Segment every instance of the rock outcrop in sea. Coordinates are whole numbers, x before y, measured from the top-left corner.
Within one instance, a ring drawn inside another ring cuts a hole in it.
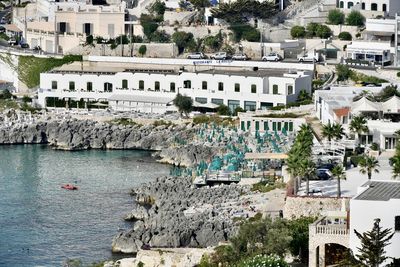
[[[190,177],[165,177],[137,187],[132,190],[132,194],[135,199],[135,206],[131,213],[125,218],[133,222],[133,228],[127,231],[122,232],[115,237],[112,244],[112,252],[135,253],[144,245],[148,245],[152,247],[204,247],[216,245],[222,241],[226,241],[235,233],[237,226],[233,220],[234,214],[238,212],[240,196],[248,192],[249,188],[232,184],[213,187],[194,188]]]
[[[193,124],[167,125],[156,126],[151,124],[145,125],[124,125],[88,120],[68,119],[63,121],[59,120],[41,121],[30,123],[14,123],[9,125],[3,124],[0,128],[0,144],[48,144],[56,149],[71,150],[100,149],[136,149],[156,151],[155,155],[159,157],[161,162],[173,164],[181,166],[191,166],[203,160],[209,159],[217,152],[216,147],[208,146],[187,142],[187,140],[192,140],[197,128]],[[186,140],[185,144],[178,144],[182,140]]]

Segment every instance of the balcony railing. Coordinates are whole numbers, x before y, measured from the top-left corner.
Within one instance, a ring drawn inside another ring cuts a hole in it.
[[[346,225],[317,225],[316,224],[315,229],[316,234],[335,235],[348,235],[349,233],[349,229],[347,229]]]

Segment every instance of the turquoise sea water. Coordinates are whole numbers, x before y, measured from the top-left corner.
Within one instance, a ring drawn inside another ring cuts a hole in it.
[[[147,152],[139,151],[104,151],[96,150],[73,152],[52,150],[46,146],[32,145],[19,146],[0,146],[0,266],[60,266],[68,259],[78,259],[86,263],[103,260],[111,257],[111,245],[112,237],[117,234],[119,229],[128,228],[129,224],[123,221],[124,215],[130,211],[133,199],[129,196],[129,188],[144,182],[150,181],[159,176],[168,175],[169,166],[154,163]],[[80,190],[71,191],[60,188],[63,183],[76,183]]]

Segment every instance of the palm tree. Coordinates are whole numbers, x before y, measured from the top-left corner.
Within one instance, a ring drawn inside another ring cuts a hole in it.
[[[316,167],[314,162],[309,159],[304,159],[300,161],[300,164],[297,171],[302,178],[303,176],[306,180],[306,195],[310,194],[309,193],[309,180],[316,175]]]
[[[346,174],[342,165],[336,165],[332,170],[332,175],[337,178],[337,197],[340,198],[341,196],[341,184],[340,180],[345,180],[346,178]]]
[[[331,124],[329,121],[328,124],[323,125],[322,130],[322,135],[330,141],[333,139],[341,139],[344,135],[344,131],[342,125],[337,123]]]
[[[359,162],[360,169],[360,173],[369,175],[368,176],[368,179],[371,180],[372,174],[372,172],[379,173],[378,167],[380,167],[378,160],[376,160],[376,158],[369,156],[365,155]]]
[[[323,125],[322,130],[322,135],[323,137],[328,139],[328,141],[331,141],[335,136],[335,132],[333,124],[332,125],[329,121],[328,124]]]
[[[345,135],[343,127],[341,124],[336,123],[333,125],[334,131],[334,136],[335,134],[334,138],[338,140],[343,139],[341,138]]]
[[[367,120],[363,117],[361,116],[357,116],[353,118],[350,123],[350,129],[353,133],[357,134],[357,138],[363,133],[368,133],[369,131],[367,124]]]

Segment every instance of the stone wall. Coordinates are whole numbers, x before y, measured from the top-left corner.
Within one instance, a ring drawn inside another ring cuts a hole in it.
[[[341,32],[349,32],[353,37],[355,40],[355,35],[356,35],[358,31],[358,27],[357,26],[339,25],[328,25],[328,26],[332,31],[334,36],[338,36]]]
[[[178,26],[163,26],[158,28],[158,30],[164,30],[167,34],[172,35],[174,32],[179,31],[188,32],[192,33],[195,39],[199,38],[203,38],[210,35],[215,35],[219,33],[219,31],[222,31],[222,33],[226,33],[228,35],[231,31],[226,28],[228,27],[216,25],[214,26],[201,25],[195,26],[184,26],[180,25]]]
[[[341,199],[336,198],[318,197],[301,197],[297,196],[291,197],[288,196],[285,203],[284,210],[283,214],[285,218],[295,218],[303,216],[313,216],[317,217],[328,211],[332,211],[341,210],[344,201],[346,209],[349,207],[349,198],[339,198]]]

